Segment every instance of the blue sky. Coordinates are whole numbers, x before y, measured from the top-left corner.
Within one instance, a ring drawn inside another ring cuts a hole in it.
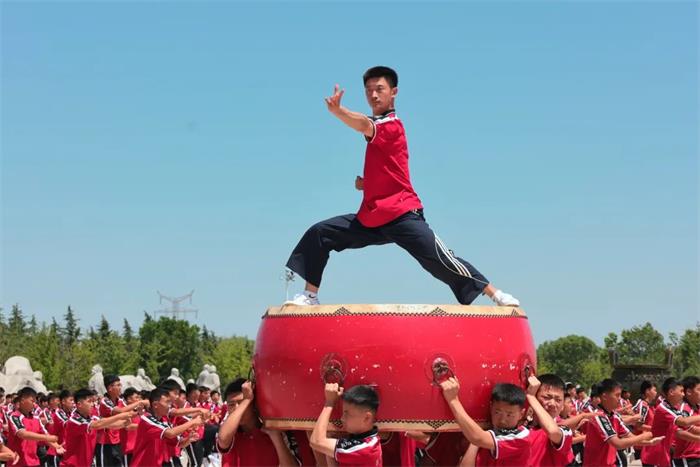
[[[413,183],[424,203],[428,222],[454,251],[477,266],[497,286],[518,296],[529,315],[536,343],[576,332],[600,342],[606,333],[649,321],[665,334],[692,326],[700,314],[698,290],[698,6],[696,2],[241,3],[213,2],[2,2],[2,265],[1,304],[7,311],[15,302],[42,321],[62,315],[71,303],[85,326],[96,324],[103,314],[117,327],[125,317],[137,326],[145,311],[159,309],[157,290],[176,296],[195,288],[196,321],[222,334],[255,335],[263,310],[284,300],[283,265],[304,229],[320,219],[355,211],[361,199],[352,182],[362,172],[364,140],[329,115],[322,100],[337,82],[346,89],[345,106],[367,113],[360,76],[367,67],[383,63],[397,69],[400,78],[397,108],[407,130]],[[452,294],[395,245],[332,254],[320,296],[324,303],[454,303]]]

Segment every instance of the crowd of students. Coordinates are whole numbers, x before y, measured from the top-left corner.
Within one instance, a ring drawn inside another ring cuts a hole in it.
[[[468,414],[460,400],[460,382],[454,377],[440,383],[444,398],[462,433],[378,432],[375,417],[381,403],[373,387],[358,385],[345,390],[334,383],[324,386],[325,403],[312,432],[266,430],[255,407],[253,384],[240,378],[227,386],[223,395],[189,383],[184,391],[174,380],[167,380],[150,392],[139,392],[131,388],[123,391],[117,376],[105,376],[106,395],[99,395],[88,389],[39,395],[29,387],[1,398],[0,464],[11,466],[66,466],[70,467],[143,466],[313,466],[349,465],[362,466],[471,465],[486,466],[626,466],[629,458],[639,458],[644,466],[700,466],[700,378],[692,376],[680,381],[671,377],[662,383],[660,395],[654,383],[646,381],[641,384],[639,400],[633,405],[620,383],[608,378],[592,388],[590,394],[552,374],[529,378],[527,390],[509,383],[495,384],[491,395],[489,429],[485,428]],[[329,426],[332,411],[342,401],[342,435]]]

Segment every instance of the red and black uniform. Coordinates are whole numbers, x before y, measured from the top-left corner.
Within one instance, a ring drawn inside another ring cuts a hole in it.
[[[203,442],[205,430],[204,425],[195,428],[198,436],[198,440],[189,444],[185,449],[185,451],[188,457],[190,467],[201,467],[204,456],[204,447]],[[191,420],[191,417],[178,417],[176,421],[175,425],[181,425]],[[191,408],[196,407],[188,401],[186,401],[183,408]],[[197,402],[196,406],[202,408],[201,404]]]
[[[37,452],[40,443],[36,441],[22,439],[17,436],[17,433],[23,430],[39,434],[48,434],[37,416],[32,411],[26,416],[16,409],[10,416],[8,430],[9,433],[7,446],[19,455],[19,462],[12,467],[17,467],[37,466],[41,465]]]
[[[100,419],[93,415],[86,417],[83,416],[75,409],[64,426],[65,450],[66,451],[61,460],[61,466],[70,467],[84,467],[92,465],[95,450],[97,442],[97,430],[92,430],[89,424]]]
[[[686,407],[682,404],[677,407],[672,406],[667,400],[664,400],[655,407],[652,428],[652,437],[664,436],[665,438],[659,443],[653,446],[644,446],[642,450],[641,459],[643,464],[664,467],[671,465],[670,449],[675,440],[676,422],[678,417],[685,416],[683,411]]]
[[[672,463],[674,467],[700,467],[700,442],[695,442],[687,441],[675,436],[675,446]],[[700,415],[700,406],[693,406],[686,402],[684,406],[684,416],[696,416]],[[699,424],[684,428],[678,428],[678,430],[690,431],[699,427]]]
[[[523,426],[520,426],[513,429],[496,429],[488,430],[494,441],[494,447],[493,451],[482,448],[478,449],[476,460],[476,465],[481,466],[505,466],[520,467],[528,465],[531,449],[530,437],[531,433],[529,429]]]
[[[95,454],[96,467],[121,467],[122,463],[122,453],[120,443],[120,429],[110,429],[101,430],[98,436]],[[106,396],[101,399],[98,409],[99,417],[106,418],[115,415],[114,409],[118,407],[126,407],[124,400],[118,397],[115,402]]]
[[[449,432],[442,432],[440,433],[434,433],[431,438],[426,447],[422,449],[422,453],[426,460],[437,466],[454,465],[458,465],[460,459],[465,453],[468,447],[468,442],[461,432],[457,433]]]
[[[425,220],[421,202],[411,185],[408,164],[408,151],[404,127],[392,109],[383,115],[371,117],[375,133],[368,141],[365,155],[363,199],[358,213],[339,216],[319,222],[307,230],[292,253],[287,263],[287,267],[315,286],[320,286],[330,252],[393,243],[406,250],[432,275],[449,286],[460,304],[471,304],[481,293],[489,281],[469,263],[457,257],[433,231]]]
[[[123,463],[124,467],[129,467],[131,464],[131,460],[133,456],[133,452],[136,441],[137,430],[128,430],[125,428],[120,428],[120,444],[123,457]],[[129,423],[138,425],[141,419],[141,415],[135,414]]]
[[[620,467],[626,465],[626,459],[621,458],[617,450],[608,442],[613,436],[624,437],[631,434],[617,413],[608,412],[601,409],[597,416],[587,422],[586,438],[584,446],[584,454],[583,467],[589,467],[616,466]]]
[[[172,460],[169,447],[178,443],[180,438],[168,438],[164,436],[165,431],[172,427],[167,418],[159,419],[149,412],[146,412],[141,418],[137,431],[133,454],[131,461],[131,466],[136,467],[151,467],[167,465],[171,466]]]
[[[338,439],[336,443],[334,458],[340,467],[347,466],[382,467],[382,451],[381,442],[376,428],[368,432],[352,435],[348,437]]]
[[[530,442],[530,456],[528,466],[535,467],[556,467],[569,465],[573,461],[574,457],[572,450],[573,431],[566,427],[558,426],[562,433],[562,441],[556,446],[550,441],[546,431],[539,427],[532,427],[529,438]]]

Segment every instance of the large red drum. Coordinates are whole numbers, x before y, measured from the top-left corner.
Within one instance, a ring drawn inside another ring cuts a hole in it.
[[[536,354],[527,318],[523,310],[513,307],[465,306],[458,305],[356,305],[285,306],[267,309],[258,332],[253,360],[257,405],[267,427],[277,429],[311,429],[322,408],[324,382],[338,382],[346,388],[359,384],[367,384],[375,386],[381,399],[376,421],[380,430],[458,431],[458,427],[442,395],[438,382],[454,374],[461,381],[460,399],[469,413],[477,420],[486,421],[491,388],[498,382],[508,382],[524,386],[528,375],[535,370]],[[340,427],[340,403],[332,415],[332,423]]]

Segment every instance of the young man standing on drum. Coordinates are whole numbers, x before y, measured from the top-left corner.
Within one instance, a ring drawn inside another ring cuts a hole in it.
[[[407,143],[403,125],[396,115],[394,103],[398,90],[398,75],[389,67],[378,66],[369,69],[363,76],[366,98],[373,114],[369,117],[340,106],[344,92],[336,84],[333,96],[325,99],[329,111],[349,127],[363,134],[367,142],[363,177],[356,180],[356,188],[363,191],[363,199],[358,213],[339,216],[315,224],[305,233],[288,260],[287,267],[305,279],[306,283],[305,291],[288,303],[299,305],[319,304],[318,295],[322,275],[331,251],[361,248],[372,245],[395,243],[410,253],[428,272],[451,288],[459,303],[469,305],[481,294],[487,294],[498,306],[519,306],[519,300],[497,289],[471,264],[455,256],[434,233],[425,220],[421,201],[412,186],[409,173]]]

